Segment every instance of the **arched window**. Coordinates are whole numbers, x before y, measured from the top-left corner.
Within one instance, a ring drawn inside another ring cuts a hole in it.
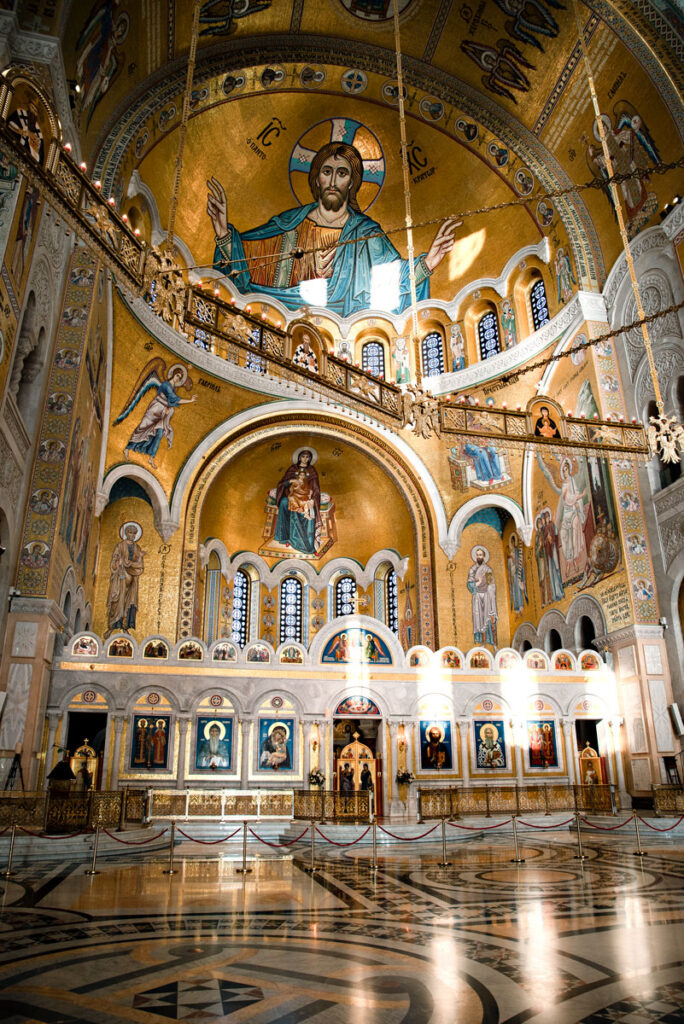
[[[443,340],[441,334],[437,331],[432,331],[425,336],[422,341],[422,355],[423,373],[426,377],[444,373],[444,353]]]
[[[219,620],[220,576],[220,562],[217,554],[214,550],[210,555],[206,572],[204,611],[204,641],[209,644],[216,640],[219,634],[218,624]]]
[[[562,649],[562,640],[558,631],[552,628],[549,632],[547,639],[547,652],[552,653],[561,649]]]
[[[386,562],[379,566],[374,578],[374,591],[375,617],[389,627],[397,635],[399,626],[398,605],[398,579],[395,571],[390,563]]]
[[[497,318],[494,312],[488,311],[479,320],[477,327],[480,355],[480,360],[485,360],[494,356],[500,352],[500,341]]]
[[[396,573],[394,569],[390,569],[387,574],[385,580],[385,621],[387,626],[396,634],[398,634],[399,628],[398,605],[398,582]]]
[[[531,288],[529,296],[532,315],[533,331],[537,330],[550,321],[550,317],[544,283],[542,279],[538,279]]]
[[[593,642],[596,637],[596,633],[593,620],[588,616],[584,615],[579,619],[577,631],[578,646],[580,650],[588,649],[593,646]]]
[[[335,617],[353,614],[356,608],[356,601],[357,591],[356,582],[352,576],[347,575],[339,578],[335,585]]]
[[[377,341],[369,341],[362,346],[362,368],[366,371],[376,376],[384,378],[385,374],[385,365],[384,350],[382,344]]]
[[[243,648],[248,639],[249,623],[250,592],[251,582],[246,572],[241,569],[236,572],[233,583],[232,620],[232,631],[230,639],[238,646]]]
[[[303,587],[299,579],[293,576],[284,578],[280,587],[280,612],[279,643],[288,642],[303,643],[302,613],[303,607]]]
[[[77,609],[74,620],[74,633],[77,634],[81,631],[81,610]]]

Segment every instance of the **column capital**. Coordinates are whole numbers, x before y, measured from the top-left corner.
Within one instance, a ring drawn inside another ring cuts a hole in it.
[[[593,644],[601,652],[630,642],[634,643],[639,640],[652,641],[663,639],[663,627],[659,625],[638,625],[634,624],[593,639]]]

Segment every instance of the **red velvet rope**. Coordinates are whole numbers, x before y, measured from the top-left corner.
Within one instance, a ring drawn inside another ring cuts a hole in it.
[[[239,826],[232,834],[216,840],[205,840],[197,839],[188,835],[184,831],[177,827],[176,830],[179,834],[189,841],[204,845],[216,845],[230,840],[242,830]]]
[[[556,824],[548,825],[538,825],[526,822],[520,819],[517,819],[519,824],[533,829],[550,830],[561,828],[575,820],[571,817],[565,821]]]
[[[22,826],[18,826],[19,830],[30,836],[54,840],[68,839],[88,834],[87,830],[80,830],[73,833],[53,836],[42,832],[34,832],[25,828]]]
[[[508,819],[497,824],[491,826],[469,827],[471,826],[460,825],[454,822],[448,821],[446,822],[452,827],[470,831],[486,831],[499,828],[502,826],[510,823],[513,819]]]
[[[307,826],[301,834],[292,840],[281,843],[273,843],[264,839],[255,833],[251,827],[248,830],[254,838],[261,842],[261,843],[273,848],[277,848],[288,847],[299,841],[309,830],[309,826]]]
[[[378,829],[392,838],[400,841],[409,842],[422,839],[431,834],[434,830],[438,828],[438,824],[437,824],[423,834],[419,836],[404,837],[396,835],[378,825]]]
[[[332,840],[325,836],[316,825],[316,832],[327,842],[337,847],[348,847],[356,844],[367,835],[370,830],[370,826],[368,826],[362,834],[353,841],[346,843],[340,843]]]
[[[640,821],[650,829],[657,832],[667,832],[672,830],[678,826],[684,819],[684,815],[682,815],[673,825],[666,828],[659,828],[650,824],[647,820],[639,816],[637,816]]]
[[[597,824],[592,823],[582,816],[581,819],[587,826],[600,830],[605,831],[611,831],[619,829],[630,823],[633,819],[633,816],[632,816],[623,822],[615,826],[608,826],[608,827],[596,825]]]
[[[137,841],[125,840],[120,838],[115,834],[104,828],[103,832],[112,839],[123,845],[136,846],[146,845],[162,837],[165,833],[169,831],[168,826],[156,835],[146,839]]]

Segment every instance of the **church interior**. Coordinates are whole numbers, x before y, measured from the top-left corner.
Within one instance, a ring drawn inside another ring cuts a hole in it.
[[[407,829],[447,798],[479,811],[580,807],[651,815],[684,810],[684,147],[684,11],[675,0],[31,0],[3,0],[0,16],[0,826],[14,827],[18,795],[43,799],[67,779],[58,825],[72,833],[83,807],[137,807],[148,824],[188,807],[293,806],[313,793]],[[223,861],[184,860],[181,881],[161,881],[150,855],[123,856],[92,884],[63,873],[42,888],[39,866],[0,889],[6,1021],[198,1020],[541,1021],[684,1020],[681,868],[674,835],[643,864],[602,836],[578,866],[568,836],[527,843],[537,890],[490,835],[447,873],[425,853],[385,850],[383,896],[362,845],[325,861],[325,880],[268,851],[235,890]],[[81,973],[78,941],[109,955],[113,914],[153,920],[149,949],[132,941],[119,962]],[[356,993],[342,998],[336,941],[343,943]],[[364,946],[353,919],[383,921]],[[211,893],[222,893],[222,916],[210,935]],[[117,982],[96,1016],[92,994]],[[288,940],[293,957],[289,975],[277,976]],[[151,974],[129,993],[138,960]],[[595,936],[615,928],[610,952]]]

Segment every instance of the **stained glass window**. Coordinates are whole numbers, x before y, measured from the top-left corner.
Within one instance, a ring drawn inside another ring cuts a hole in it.
[[[384,350],[382,344],[376,341],[370,341],[363,345],[362,352],[362,368],[368,372],[380,377],[384,378],[385,374],[385,367]]]
[[[302,621],[303,590],[301,582],[295,577],[287,577],[281,582],[280,593],[280,615],[279,642],[303,642]]]
[[[385,595],[386,625],[397,635],[399,628],[398,613],[398,584],[396,572],[391,568],[387,574],[385,580]]]
[[[481,360],[485,360],[494,356],[500,352],[500,342],[497,317],[491,310],[483,315],[478,323],[478,336]]]
[[[247,574],[242,570],[238,570],[235,576],[233,585],[232,620],[232,631],[230,639],[240,647],[244,647],[248,636],[250,593],[250,580]]]
[[[422,352],[423,372],[424,376],[431,376],[444,373],[444,355],[443,340],[441,335],[437,330],[429,333],[423,338],[422,345]]]
[[[355,610],[355,603],[357,591],[356,583],[353,577],[349,576],[343,576],[338,579],[335,588],[335,616],[351,615]]]
[[[543,281],[540,279],[535,282],[530,292],[530,299],[532,315],[533,327],[535,331],[550,321],[550,317],[545,289]]]

